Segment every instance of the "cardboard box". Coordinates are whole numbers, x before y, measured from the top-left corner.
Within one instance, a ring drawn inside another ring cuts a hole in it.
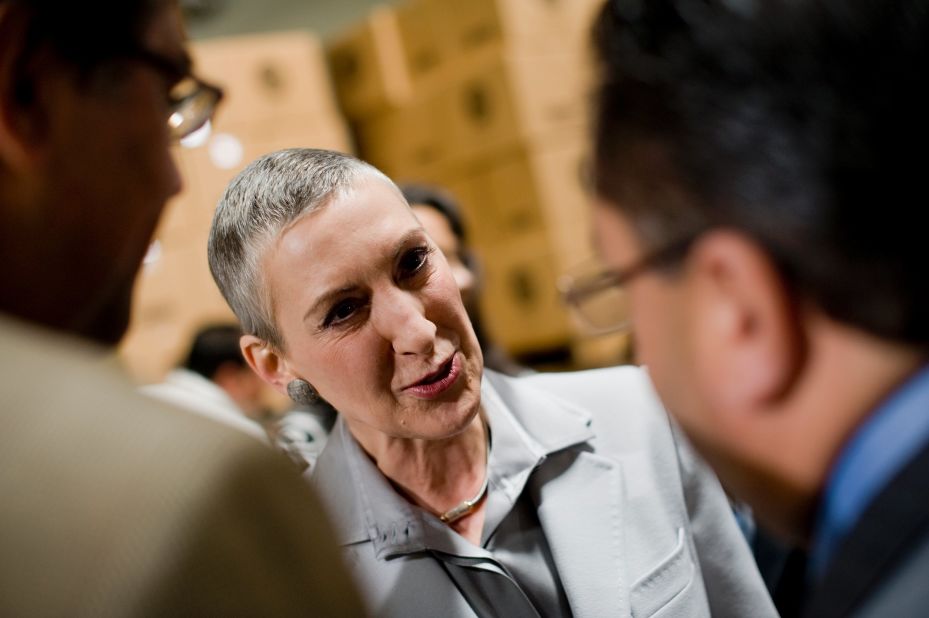
[[[395,179],[435,177],[435,170],[447,164],[452,152],[452,143],[444,129],[448,120],[448,99],[439,93],[412,101],[404,108],[386,111],[379,115],[366,119],[358,124],[359,148],[360,156]]]
[[[550,247],[567,264],[580,262],[592,256],[590,200],[583,174],[587,158],[587,145],[579,136],[562,136],[557,139],[535,142],[525,142],[500,152],[471,169],[470,175],[449,182],[449,187],[459,193],[472,244],[483,250],[493,250],[525,235],[545,235]]]
[[[581,62],[577,57],[553,54],[528,56],[488,53],[458,65],[455,82],[450,84],[446,106],[450,114],[446,123],[454,157],[468,161],[482,157],[522,140],[536,139],[546,135],[573,130],[577,134],[586,134],[590,115],[590,76],[577,69]]]
[[[172,198],[165,207],[154,235],[155,238],[169,239],[173,242],[178,241],[183,241],[189,234],[191,226],[189,217],[190,213],[189,203],[191,196],[197,193],[197,184],[195,176],[190,167],[190,161],[186,154],[185,149],[176,146],[172,151],[172,156],[179,171],[182,179],[182,189],[180,193]]]
[[[162,321],[167,316],[174,316],[183,305],[177,299],[188,297],[193,291],[190,265],[197,261],[196,242],[173,242],[163,239],[156,239],[151,246],[139,273],[135,284],[133,314],[133,321],[152,322]],[[201,255],[205,261],[205,247]]]
[[[570,345],[573,329],[556,287],[560,269],[544,235],[530,235],[501,246],[492,251],[485,251],[480,254],[483,276],[481,307],[490,336],[511,353],[518,355]]]
[[[133,315],[133,323],[155,323],[186,316],[195,316],[206,313],[229,312],[225,302],[215,284],[209,271],[205,234],[194,241],[176,245],[159,239],[159,255],[142,266],[136,284]]]
[[[459,206],[460,213],[469,245],[474,249],[478,245],[475,234],[475,228],[480,222],[476,219],[486,208],[490,208],[488,192],[486,186],[486,175],[470,175],[438,177],[434,183],[448,190]]]
[[[584,140],[573,137],[569,140],[540,144],[530,144],[520,149],[507,166],[496,168],[494,172],[494,201],[498,204],[510,204],[512,209],[526,211],[535,208],[542,220],[553,250],[564,264],[572,265],[593,257],[592,236],[591,198],[585,178],[588,150]]]
[[[627,332],[619,332],[593,337],[580,336],[571,343],[572,360],[574,368],[580,370],[634,363],[631,335]]]
[[[439,79],[450,59],[449,34],[450,28],[455,19],[453,4],[446,0],[408,0],[395,7],[396,21],[402,43],[403,54],[414,95],[421,93],[424,89],[428,89],[433,80]]]
[[[351,153],[353,149],[346,124],[338,117],[328,117],[321,115],[310,114],[299,117],[294,117],[265,126],[259,125],[244,126],[235,131],[246,145],[246,164],[265,153],[286,148],[317,148]]]
[[[384,109],[399,107],[411,97],[411,86],[395,11],[387,6],[379,6],[374,8],[362,22],[327,45],[327,53],[338,98],[342,108],[349,117],[358,118],[371,115]]]
[[[156,322],[135,324],[122,342],[118,351],[121,362],[138,383],[147,384],[160,382],[170,370],[181,360],[187,351],[196,328],[203,323],[234,323],[234,319],[227,314],[212,316],[203,316],[200,321],[186,317]]]
[[[590,0],[444,0],[445,3],[453,5],[456,18],[452,23],[451,44],[457,53],[472,53],[491,47],[507,47],[537,53],[563,46],[564,51],[576,51],[580,27],[578,20],[578,5],[589,4]]]
[[[187,241],[158,240],[158,255],[143,265],[136,282],[133,301],[131,328],[118,352],[134,376],[145,381],[157,381],[172,366],[181,350],[188,344],[187,337],[193,325],[209,320],[234,321],[234,317],[213,281],[208,268],[205,237]]]
[[[121,363],[138,384],[148,384],[160,382],[171,368],[180,358],[185,347],[186,340],[184,328],[179,320],[165,320],[155,324],[134,324],[121,343],[117,353]]]
[[[293,117],[303,117],[314,112],[329,116],[339,115],[322,47],[314,36],[306,32],[294,31],[277,33],[240,36],[196,42],[190,46],[198,74],[224,88],[226,96],[217,114],[219,122],[235,125],[269,122],[280,122]]]

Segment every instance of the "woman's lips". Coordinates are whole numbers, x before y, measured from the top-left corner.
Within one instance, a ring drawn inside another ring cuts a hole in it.
[[[434,373],[427,376],[418,382],[404,389],[406,393],[418,398],[425,399],[432,399],[436,398],[453,386],[458,379],[461,373],[461,362],[457,353],[455,353],[450,360],[445,363]]]

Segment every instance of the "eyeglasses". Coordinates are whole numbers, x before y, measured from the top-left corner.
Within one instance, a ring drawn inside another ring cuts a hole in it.
[[[698,235],[692,235],[645,255],[630,267],[622,270],[614,269],[600,270],[594,274],[566,275],[561,278],[558,284],[562,297],[578,319],[582,326],[592,334],[605,334],[629,329],[631,324],[629,318],[629,300],[625,286],[636,277],[651,269],[670,264],[680,259],[686,254]]]
[[[166,76],[174,82],[167,95],[170,112],[167,121],[172,140],[178,141],[202,127],[213,115],[223,96],[222,89],[206,82],[193,75],[184,64],[143,48],[137,48],[119,52],[115,56],[140,61]]]

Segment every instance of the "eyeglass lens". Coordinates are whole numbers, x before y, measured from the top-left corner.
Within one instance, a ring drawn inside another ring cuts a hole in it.
[[[186,77],[179,82],[171,90],[170,97],[173,102],[172,111],[168,119],[168,123],[172,136],[176,139],[183,138],[199,128],[211,117],[221,97],[218,90],[200,82],[192,77]]]
[[[573,306],[582,323],[586,328],[597,333],[609,332],[623,329],[627,326],[629,317],[628,296],[624,289],[614,286],[610,286],[595,290],[591,290],[590,293],[579,295],[573,299]]]

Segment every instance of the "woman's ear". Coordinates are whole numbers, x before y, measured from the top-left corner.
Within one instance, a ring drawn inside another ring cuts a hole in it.
[[[243,335],[240,339],[240,347],[245,360],[256,374],[264,381],[281,394],[287,395],[287,384],[296,377],[289,371],[286,361],[266,342],[252,335]]]

